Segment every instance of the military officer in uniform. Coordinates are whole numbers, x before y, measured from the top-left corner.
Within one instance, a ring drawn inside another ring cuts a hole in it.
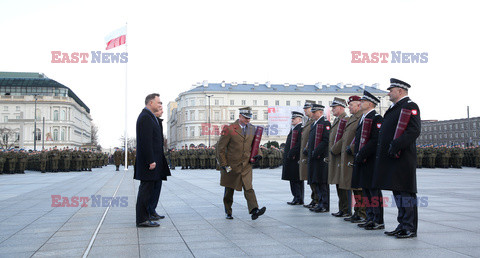
[[[116,167],[116,171],[119,171],[119,168],[121,164],[122,160],[122,152],[117,148],[115,152],[114,153],[114,162]]]
[[[235,190],[240,191],[243,189],[245,198],[247,201],[248,209],[253,221],[265,213],[266,207],[259,209],[252,183],[253,179],[252,174],[252,165],[249,160],[250,158],[255,132],[255,126],[249,123],[252,116],[251,107],[240,108],[239,119],[233,123],[224,127],[217,145],[217,158],[219,163],[221,176],[220,181],[220,185],[225,187],[223,200],[227,219],[233,219],[232,214],[233,195]],[[259,153],[254,158],[256,162],[262,158],[260,148]]]
[[[399,238],[407,238],[416,237],[417,233],[418,213],[416,191],[417,193],[416,176],[416,140],[419,136],[421,131],[421,126],[420,111],[418,105],[408,97],[408,91],[411,86],[403,81],[392,78],[390,81],[389,91],[388,95],[393,104],[385,113],[378,140],[378,145],[374,178],[374,187],[376,188],[393,191],[398,211],[397,219],[399,224],[396,229],[385,234]],[[403,134],[396,139],[393,139],[395,134],[400,115],[402,109],[411,110],[411,115],[409,121]]]
[[[312,104],[312,118],[314,122],[311,126],[306,150],[304,150],[308,156],[308,183],[314,187],[317,194],[319,202],[315,207],[310,208],[311,211],[324,213],[329,211],[329,196],[328,173],[328,168],[325,159],[328,155],[328,150],[329,134],[331,126],[330,122],[323,116],[324,110],[324,106],[319,104]],[[317,128],[320,126],[324,128],[318,129],[318,135],[317,133]],[[319,143],[316,146],[317,139],[319,139]]]
[[[352,150],[351,144],[355,136],[357,127],[363,114],[360,110],[361,101],[360,101],[361,97],[355,95],[349,97],[348,103],[348,107],[351,115],[348,119],[343,135],[340,141],[342,143],[341,152],[341,172],[339,188],[350,192],[351,189],[356,200],[362,200],[362,188],[352,188],[352,178],[354,158]],[[349,221],[353,223],[361,223],[365,222],[366,213],[365,212],[365,208],[356,203],[354,207],[354,214],[350,217],[344,218],[345,221]],[[335,145],[332,149],[333,154],[338,152]],[[351,198],[348,199],[351,201]],[[350,202],[349,206],[351,206]]]
[[[304,181],[299,179],[299,168],[300,150],[302,130],[302,124],[303,114],[296,111],[292,111],[291,123],[292,127],[287,137],[283,158],[282,176],[282,180],[288,180],[290,183],[290,189],[294,199],[286,204],[293,205],[303,205],[304,201]],[[296,135],[296,139],[292,139],[294,134]]]
[[[363,227],[367,230],[375,230],[384,229],[383,208],[383,197],[380,189],[373,187],[373,177],[375,165],[376,153],[377,149],[378,135],[382,122],[382,118],[374,109],[380,102],[380,100],[364,89],[364,94],[361,100],[361,108],[360,110],[363,114],[357,127],[355,138],[354,155],[354,168],[352,176],[352,187],[357,188],[362,188],[363,194],[366,198],[362,199],[362,206],[366,207],[366,222],[358,224],[359,227]],[[366,119],[372,120],[370,130],[366,130]],[[360,144],[364,136],[368,137],[368,141],[361,148]]]
[[[335,97],[330,106],[332,109],[332,113],[335,118],[330,131],[329,144],[328,167],[328,176],[329,184],[333,184],[336,186],[337,194],[339,201],[339,211],[335,213],[332,213],[333,216],[338,217],[351,217],[351,206],[349,200],[350,195],[348,190],[346,190],[339,188],[340,180],[342,180],[341,175],[341,150],[342,142],[340,138],[335,144],[340,123],[343,119],[347,120],[345,109],[346,105],[346,101],[343,99]],[[337,150],[334,152],[333,150]]]
[[[308,180],[308,155],[304,153],[304,151],[307,145],[308,140],[311,127],[314,121],[311,119],[312,115],[311,109],[312,105],[316,101],[310,100],[306,100],[303,108],[304,110],[305,116],[307,119],[303,126],[302,130],[301,143],[301,150],[299,164],[299,171],[300,177],[299,175],[300,180],[305,181],[303,180]],[[315,207],[318,203],[318,195],[314,187],[310,184],[311,192],[311,202],[303,206],[307,208],[311,208]]]

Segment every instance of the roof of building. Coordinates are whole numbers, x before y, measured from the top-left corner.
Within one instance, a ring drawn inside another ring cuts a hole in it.
[[[342,84],[332,85],[322,85],[318,84],[314,85],[299,85],[291,84],[287,86],[283,84],[248,84],[241,83],[237,84],[227,83],[208,83],[208,84],[196,86],[196,87],[185,92],[186,93],[203,92],[207,91],[228,92],[281,92],[304,93],[341,93],[362,94],[364,89],[373,94],[385,94],[386,92],[377,88],[377,83],[371,86],[353,85],[343,86]]]
[[[44,87],[63,88],[68,89],[68,96],[74,99],[80,106],[84,107],[87,112],[90,113],[90,109],[88,107],[71,89],[64,85],[58,82],[47,77],[43,74],[37,73],[10,72],[0,72],[0,87],[12,86],[31,87]]]

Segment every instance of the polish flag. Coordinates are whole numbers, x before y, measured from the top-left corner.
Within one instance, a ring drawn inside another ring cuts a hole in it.
[[[106,50],[108,50],[117,47],[121,45],[126,44],[126,26],[124,26],[112,32],[104,38],[107,46],[106,45]]]

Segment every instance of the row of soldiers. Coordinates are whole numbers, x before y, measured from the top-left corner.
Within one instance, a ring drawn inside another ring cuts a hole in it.
[[[181,150],[177,150],[174,148],[167,151],[166,154],[166,158],[169,163],[171,169],[175,169],[178,165],[182,169],[216,169],[217,167],[215,147],[195,146],[191,146],[187,148],[183,145]],[[279,167],[282,163],[283,150],[272,146],[269,148],[261,146],[264,158],[254,165],[255,168],[274,168]]]
[[[461,168],[462,166],[469,167],[473,167],[480,168],[480,146],[461,147],[463,146],[448,146],[444,145],[438,146],[428,145],[426,146],[417,146],[417,167],[420,168],[424,167],[427,168]]]
[[[286,204],[299,205],[304,204],[304,179],[309,184],[312,191],[312,201],[304,206],[314,212],[321,213],[329,212],[330,208],[329,184],[335,185],[339,200],[337,212],[331,214],[336,217],[340,217],[366,230],[380,230],[385,228],[382,190],[392,191],[398,211],[397,220],[399,224],[393,231],[385,231],[385,235],[400,238],[417,237],[418,213],[416,174],[416,164],[417,156],[415,142],[421,131],[420,108],[407,96],[410,85],[393,77],[387,90],[392,104],[383,117],[375,111],[375,107],[380,104],[380,100],[365,89],[363,97],[349,96],[348,103],[343,99],[335,97],[330,106],[335,119],[332,124],[323,114],[325,107],[308,100],[304,107],[305,114],[309,119],[303,126],[302,121],[303,113],[292,111],[292,129],[287,137],[282,174],[282,179],[290,181],[290,189],[294,199]],[[345,109],[348,105],[351,115],[347,117]],[[355,203],[353,215],[351,208],[354,199]]]
[[[113,162],[116,167],[116,171],[120,171],[119,170],[120,165],[125,166],[125,153],[124,149],[116,148],[114,153],[113,156]],[[127,153],[127,166],[133,166],[135,165],[136,155],[136,148],[132,148],[134,149],[130,149]]]
[[[92,171],[92,168],[99,168],[108,164],[108,154],[89,150],[83,150],[75,148],[71,149],[67,147],[60,150],[56,147],[47,150],[45,149],[41,151],[26,151],[22,149],[18,150],[13,149],[5,150],[0,148],[0,173],[12,174],[17,173],[24,173],[25,170],[39,171],[43,173],[48,172],[59,172],[82,171]]]

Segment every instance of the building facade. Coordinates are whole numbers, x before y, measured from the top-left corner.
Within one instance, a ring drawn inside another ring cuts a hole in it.
[[[262,84],[257,83],[251,84],[245,83],[212,83],[204,82],[193,85],[191,89],[180,94],[175,101],[168,104],[168,144],[169,148],[193,145],[197,146],[203,144],[207,146],[213,145],[218,141],[222,127],[231,123],[238,119],[239,113],[238,109],[247,106],[251,106],[253,114],[252,124],[266,127],[267,131],[262,138],[262,145],[268,141],[276,141],[280,144],[286,141],[286,135],[275,135],[271,129],[268,133],[268,109],[274,107],[297,107],[301,112],[306,99],[313,100],[323,105],[328,109],[334,97],[340,97],[346,99],[352,95],[362,95],[364,89],[379,97],[381,103],[377,108],[379,112],[383,114],[391,104],[385,91],[378,89],[378,83],[371,86],[357,85],[323,85],[319,83],[313,85],[293,84],[272,84],[268,83]]]
[[[78,147],[91,143],[91,119],[90,110],[76,94],[69,88],[41,74],[35,73],[20,73],[0,72],[0,128],[4,133],[1,140],[3,144],[14,142],[13,147],[28,149],[34,149],[35,145],[37,150],[46,149],[56,146],[60,148],[67,147],[71,148]],[[11,134],[4,134],[7,130]]]
[[[422,145],[427,145],[431,144],[436,145],[445,145],[449,146],[452,145],[475,146],[480,145],[480,117],[469,118],[439,121],[435,120],[423,120],[422,123],[421,135],[417,140],[417,144]]]

